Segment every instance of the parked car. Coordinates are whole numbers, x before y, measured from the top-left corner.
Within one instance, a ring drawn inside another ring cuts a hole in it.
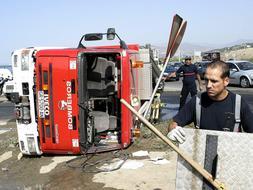
[[[4,86],[7,81],[12,80],[12,74],[10,70],[6,68],[0,68],[0,95],[2,95]]]
[[[227,61],[228,66],[229,64],[230,74],[230,84],[240,85],[241,87],[246,88],[251,86],[252,84],[253,86],[253,63],[248,61],[244,61],[242,60],[240,61]]]
[[[176,67],[174,68],[178,70],[184,63],[180,62],[177,62],[173,63],[173,66]]]
[[[172,65],[174,66],[176,70],[177,70],[185,63],[181,62],[174,62]],[[182,77],[183,75],[183,73],[181,73],[178,75]]]
[[[1,88],[0,91],[0,95],[2,90],[2,94],[4,94],[6,98],[10,101],[12,100],[12,94],[15,93],[15,84],[13,80],[5,79],[4,84],[1,91]]]
[[[178,81],[180,76],[179,77],[179,73],[176,73],[177,69],[178,68],[176,68],[172,65],[168,65],[166,68],[164,73],[163,76],[165,80],[165,81],[174,80]]]
[[[204,79],[204,75],[207,67],[207,64],[211,62],[212,61],[202,61],[194,63],[197,67],[198,68],[198,72],[200,76],[201,79]]]

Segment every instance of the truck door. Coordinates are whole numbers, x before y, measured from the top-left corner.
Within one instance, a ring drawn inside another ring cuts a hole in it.
[[[44,153],[80,153],[78,136],[77,121],[78,114],[77,111],[77,104],[76,75],[76,59],[65,56],[58,56],[42,57],[38,57],[36,68],[37,78],[37,84],[36,88],[38,107],[38,124],[40,136],[41,148]]]

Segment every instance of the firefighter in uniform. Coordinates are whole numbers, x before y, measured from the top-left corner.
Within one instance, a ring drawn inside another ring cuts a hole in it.
[[[229,82],[229,74],[230,74],[228,65],[222,61],[218,60],[207,64],[206,70],[205,74],[206,92],[200,93],[195,96],[188,102],[183,107],[177,114],[177,115],[173,117],[173,121],[169,124],[167,137],[172,140],[180,143],[184,142],[186,138],[185,133],[182,127],[191,123],[194,122],[196,128],[208,130],[227,131],[240,132],[244,132],[253,133],[253,113],[250,108],[247,102],[239,94],[235,94],[227,89]]]
[[[183,73],[183,85],[180,96],[180,105],[179,109],[181,109],[184,105],[186,101],[187,97],[190,92],[192,98],[194,96],[197,94],[197,89],[195,81],[196,76],[199,83],[199,88],[200,92],[202,89],[202,85],[201,81],[199,73],[198,75],[198,70],[196,66],[192,64],[190,56],[186,56],[185,59],[185,64],[180,67],[177,71],[177,73]]]

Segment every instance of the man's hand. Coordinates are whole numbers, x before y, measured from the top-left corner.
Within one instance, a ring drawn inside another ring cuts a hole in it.
[[[199,91],[202,91],[204,88],[202,84],[200,85],[199,86]]]
[[[182,144],[186,140],[185,135],[185,133],[182,127],[178,126],[177,126],[171,130],[167,135],[168,138],[173,141],[176,141]]]
[[[176,72],[172,72],[170,75],[170,79],[172,77],[176,77]]]

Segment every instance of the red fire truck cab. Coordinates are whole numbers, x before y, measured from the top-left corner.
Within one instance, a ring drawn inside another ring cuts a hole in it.
[[[122,40],[120,46],[86,47],[79,44],[79,48],[73,49],[59,49],[41,50],[37,52],[35,68],[36,88],[37,119],[41,150],[43,153],[66,154],[72,154],[91,153],[124,148],[130,145],[133,139],[134,133],[134,119],[129,110],[120,103],[120,99],[123,98],[138,109],[139,105],[137,90],[138,86],[138,78],[137,69],[143,64],[139,60],[139,45],[131,45],[127,46]],[[103,34],[95,34],[92,39],[96,38]],[[88,34],[85,38],[91,38],[93,34]]]

